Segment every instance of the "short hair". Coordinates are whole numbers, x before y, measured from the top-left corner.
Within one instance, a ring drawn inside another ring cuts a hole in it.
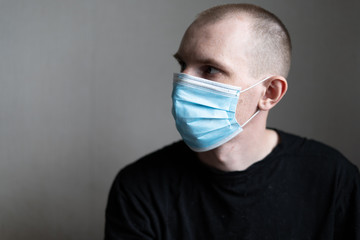
[[[217,22],[227,17],[232,17],[242,15],[249,16],[252,36],[253,39],[251,53],[247,60],[249,61],[250,69],[250,74],[255,78],[265,74],[273,74],[280,75],[286,78],[289,72],[291,63],[291,41],[289,33],[285,26],[277,16],[270,12],[258,6],[250,4],[226,4],[213,7],[202,12],[198,15],[193,24],[196,23],[204,24]]]

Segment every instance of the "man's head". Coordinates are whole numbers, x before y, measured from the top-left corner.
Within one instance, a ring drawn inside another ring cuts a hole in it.
[[[246,88],[266,77],[273,76],[263,86],[247,92],[245,97],[240,95],[239,102],[242,110],[237,110],[237,119],[240,124],[244,122],[258,110],[269,110],[280,100],[286,91],[287,87],[285,78],[288,73],[290,65],[291,45],[288,33],[281,21],[274,15],[259,7],[246,4],[229,4],[215,7],[202,12],[190,26],[185,33],[177,53],[174,55],[181,67],[181,72],[214,81]]]
[[[249,29],[250,41],[247,46],[247,52],[246,59],[249,63],[250,69],[252,76],[256,78],[263,74],[278,75],[282,76],[286,78],[290,69],[291,57],[291,42],[289,34],[286,28],[279,18],[264,9],[254,5],[248,4],[229,4],[225,5],[222,5],[211,8],[201,13],[189,28],[196,26],[199,27],[209,24],[215,24],[227,18],[240,19],[247,21]]]

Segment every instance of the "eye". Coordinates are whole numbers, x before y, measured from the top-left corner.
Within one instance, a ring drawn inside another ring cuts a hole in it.
[[[215,74],[220,73],[220,69],[219,71],[218,69],[211,66],[206,66],[204,72],[204,73],[208,75],[212,75]]]

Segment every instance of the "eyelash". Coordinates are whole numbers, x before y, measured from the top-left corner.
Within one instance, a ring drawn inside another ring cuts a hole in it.
[[[203,72],[204,76],[208,76],[216,74],[221,72],[220,70],[215,67],[208,65],[206,65],[202,67],[202,74]],[[184,61],[178,60],[178,62],[180,66],[180,71],[182,72],[186,69],[186,65]],[[217,71],[215,73],[211,73],[212,69],[213,70]]]
[[[220,72],[221,71],[216,68],[211,66],[205,66],[204,68],[206,68],[204,70],[206,71],[203,71],[207,74],[212,75]],[[215,70],[217,72],[215,73],[211,73],[211,70]]]

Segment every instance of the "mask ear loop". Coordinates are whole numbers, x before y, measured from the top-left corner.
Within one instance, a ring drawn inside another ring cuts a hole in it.
[[[272,76],[268,76],[270,77],[267,77],[253,85],[245,89],[240,91],[240,93],[242,93],[254,87],[267,80]],[[261,110],[257,110],[246,122],[241,125],[242,128],[252,120],[260,111]]]
[[[256,116],[260,111],[261,110],[257,110],[246,122],[241,125],[242,128]]]
[[[273,76],[268,76],[270,77],[267,77],[253,85],[245,89],[240,91],[240,93],[242,93],[254,87],[267,80],[271,77]]]

